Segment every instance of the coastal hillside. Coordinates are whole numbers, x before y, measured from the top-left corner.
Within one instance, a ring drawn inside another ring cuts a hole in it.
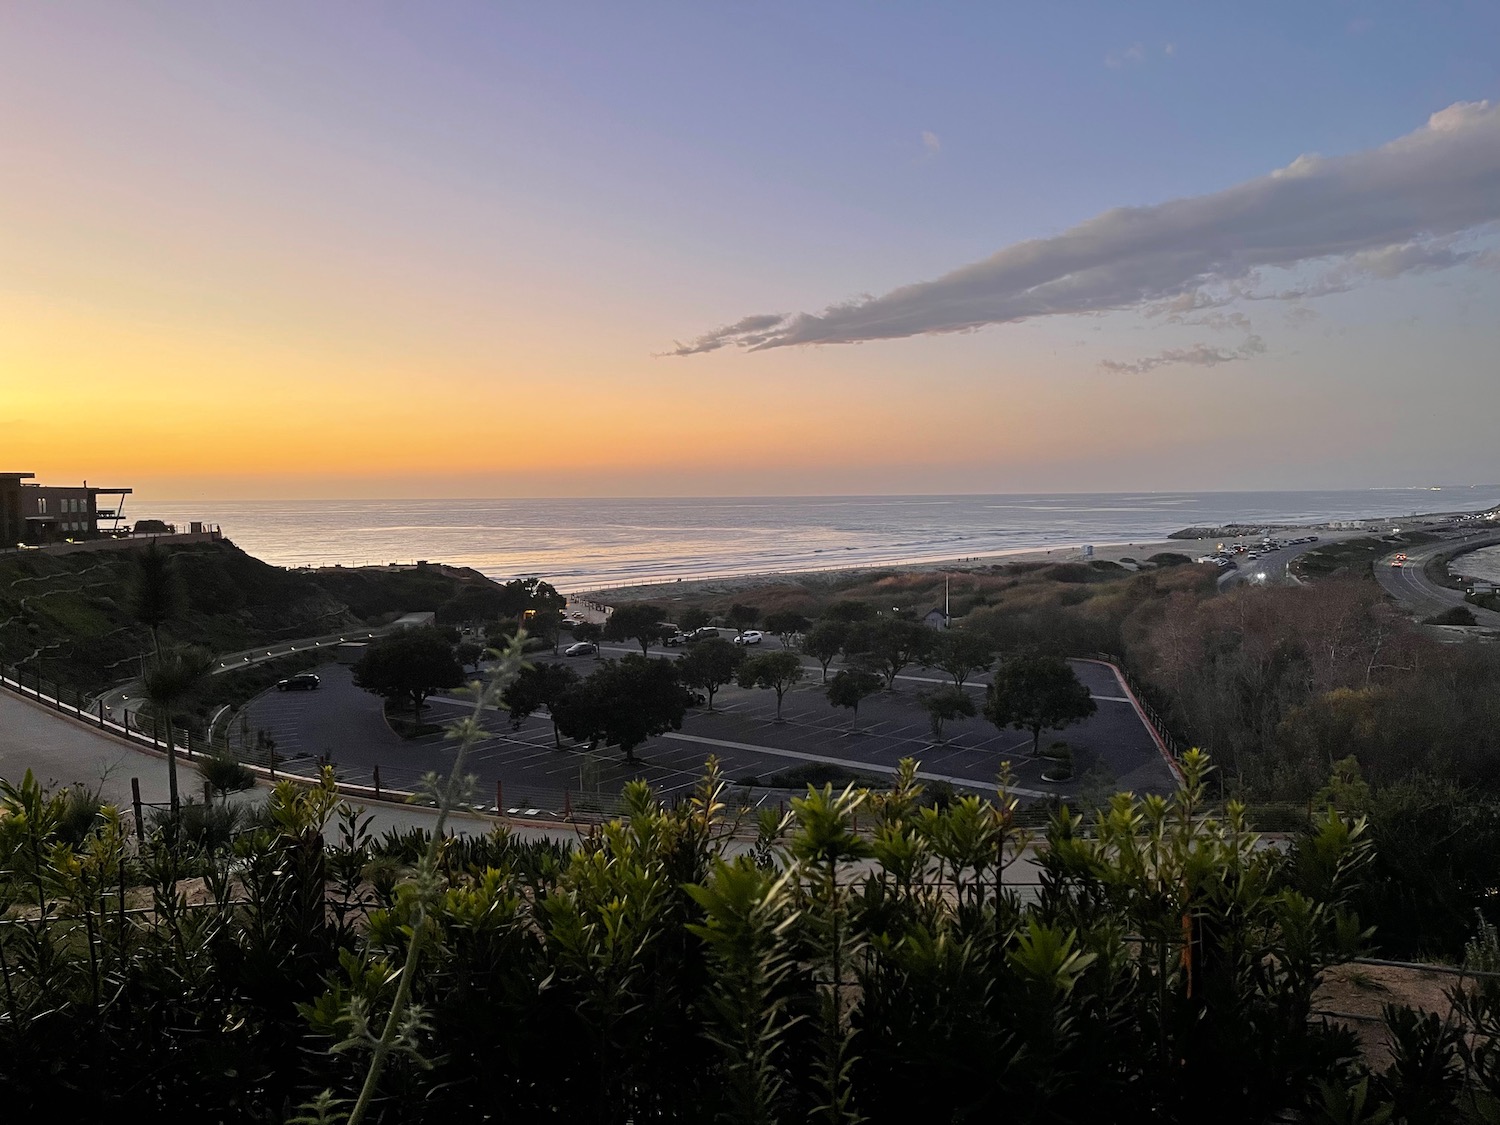
[[[336,569],[323,571],[289,570],[267,564],[226,541],[177,547],[170,552],[185,589],[187,610],[164,629],[164,640],[202,645],[215,652],[239,651],[263,643],[325,634],[347,628],[380,624],[403,612],[440,610],[469,588],[491,584],[476,572],[441,567]],[[149,644],[147,631],[132,619],[128,597],[136,561],[132,551],[99,551],[56,556],[40,552],[21,552],[0,557],[0,660],[89,693],[130,676],[135,660]]]

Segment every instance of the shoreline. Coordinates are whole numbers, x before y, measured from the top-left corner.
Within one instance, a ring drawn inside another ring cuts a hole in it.
[[[1216,531],[1226,533],[1195,538],[1176,538],[1020,548],[967,557],[926,557],[897,562],[876,562],[836,567],[726,573],[712,576],[650,579],[564,592],[569,598],[607,604],[610,598],[636,602],[669,593],[680,595],[728,594],[777,585],[802,585],[835,578],[874,573],[965,572],[1011,563],[1052,563],[1102,561],[1123,564],[1146,561],[1156,554],[1184,555],[1191,560],[1215,550],[1221,542],[1242,540],[1251,535],[1316,534],[1331,541],[1387,533],[1402,526],[1478,517],[1481,512],[1444,512],[1303,524],[1283,523],[1213,528],[1188,527],[1171,535],[1181,535],[1195,531]]]

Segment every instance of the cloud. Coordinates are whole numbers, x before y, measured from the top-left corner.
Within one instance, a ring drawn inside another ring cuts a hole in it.
[[[1131,362],[1112,360],[1101,361],[1100,366],[1107,370],[1118,373],[1141,374],[1162,366],[1183,365],[1210,367],[1243,360],[1265,352],[1265,345],[1259,336],[1252,335],[1247,338],[1239,348],[1232,350],[1219,349],[1200,343],[1184,348],[1171,349]]]
[[[745,347],[754,347],[769,337],[765,334],[785,322],[786,318],[783,314],[759,314],[746,317],[733,324],[724,326],[687,343],[675,342],[673,348],[666,354],[682,356],[712,351],[732,343]]]
[[[925,152],[929,156],[935,156],[941,151],[942,145],[941,140],[934,132],[923,130],[920,135]]]
[[[1221,191],[1149,206],[1115,208],[1053,237],[1017,243],[947,275],[810,313],[752,317],[704,335],[674,354],[690,354],[730,345],[753,349],[865,341],[971,330],[1045,316],[1104,312],[1203,300],[1203,307],[1256,296],[1293,299],[1381,278],[1453,266],[1468,259],[1451,245],[1454,236],[1500,220],[1500,108],[1482,103],[1459,103],[1432,115],[1427,125],[1382,146],[1340,157],[1300,156],[1285,168]],[[1318,263],[1325,272],[1307,291],[1255,293],[1261,270]]]
[[[1253,326],[1248,317],[1241,312],[1211,312],[1195,318],[1181,318],[1178,322],[1188,325],[1202,326],[1217,331],[1237,331],[1250,332]]]
[[[1105,58],[1105,65],[1114,69],[1118,69],[1128,65],[1138,65],[1144,62],[1147,56],[1146,50],[1142,44],[1136,43],[1124,49],[1108,53]]]

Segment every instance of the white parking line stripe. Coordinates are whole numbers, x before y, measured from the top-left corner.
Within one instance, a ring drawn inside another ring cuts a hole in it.
[[[897,767],[876,763],[855,761],[823,755],[810,754],[751,744],[673,733],[661,736],[667,739],[735,749],[772,756],[844,766],[856,771],[871,770],[894,774]],[[971,787],[990,788],[994,781],[972,779],[919,771],[917,777],[927,780],[942,781]],[[1013,786],[1011,792],[1024,796],[1044,798],[1053,794]]]

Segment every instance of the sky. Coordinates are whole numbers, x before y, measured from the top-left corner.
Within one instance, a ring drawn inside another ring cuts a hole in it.
[[[0,6],[0,468],[174,498],[748,495],[1344,488],[1500,482],[1500,51],[1500,4],[1482,3],[1053,4],[681,3],[59,2]]]

